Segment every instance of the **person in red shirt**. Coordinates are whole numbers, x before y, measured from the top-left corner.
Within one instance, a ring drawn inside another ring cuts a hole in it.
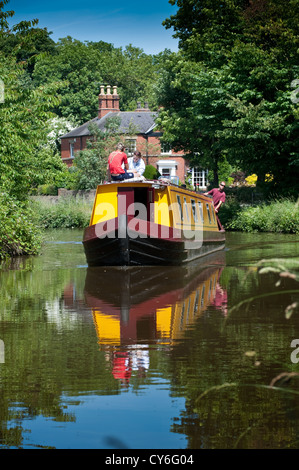
[[[219,186],[219,188],[215,188],[203,194],[208,195],[212,195],[213,199],[213,203],[216,214],[217,221],[218,225],[218,228],[223,231],[224,231],[224,229],[219,219],[218,214],[220,208],[223,203],[225,202],[226,196],[224,191],[225,187],[225,182],[222,181]]]
[[[125,147],[122,143],[118,143],[115,151],[114,151],[109,155],[108,160],[107,171],[110,172],[112,182],[113,181],[121,181],[127,179],[134,178],[134,173],[128,172],[129,167],[126,153],[124,151]],[[124,169],[123,167],[124,164]]]

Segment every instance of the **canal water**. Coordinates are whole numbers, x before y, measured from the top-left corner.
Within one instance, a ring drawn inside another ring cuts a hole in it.
[[[87,268],[82,245],[82,230],[48,231],[40,256],[17,259],[0,266],[0,449],[18,449],[269,449],[298,448],[299,444],[299,284],[299,239],[296,235],[227,233],[226,251],[205,259],[200,265],[186,268]]]

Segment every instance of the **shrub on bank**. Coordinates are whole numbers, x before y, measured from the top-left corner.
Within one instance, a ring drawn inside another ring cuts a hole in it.
[[[87,199],[80,197],[70,197],[66,196],[61,198],[55,203],[49,199],[48,201],[43,199],[37,200],[31,202],[33,211],[35,213],[38,225],[43,228],[86,228],[89,224],[93,204],[93,200]]]
[[[226,228],[240,231],[253,232],[257,231],[262,232],[291,233],[299,233],[299,199],[297,202],[290,199],[283,200],[278,200],[268,204],[264,203],[259,206],[244,207],[239,210],[227,224]]]
[[[158,179],[161,175],[157,169],[152,165],[146,165],[145,170],[143,175],[145,178],[146,179],[150,180],[154,180]]]
[[[43,184],[45,185],[40,185],[37,189],[37,195],[58,195],[58,189],[55,185],[51,184]]]
[[[17,256],[37,254],[41,245],[41,235],[40,231],[33,222],[34,218],[34,214],[28,206],[27,202],[16,201],[5,193],[0,193],[0,218],[1,222],[0,227],[0,260],[4,259],[8,257]]]

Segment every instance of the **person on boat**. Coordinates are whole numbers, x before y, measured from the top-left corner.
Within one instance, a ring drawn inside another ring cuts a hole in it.
[[[124,151],[125,147],[121,142],[117,144],[116,150],[111,153],[108,158],[107,172],[110,173],[112,181],[122,181],[122,180],[134,178],[134,172],[128,172],[129,168],[127,156]]]
[[[143,176],[143,174],[145,170],[145,164],[139,151],[135,151],[132,157],[128,159],[129,166],[129,170],[134,173],[135,176],[138,177]]]
[[[204,193],[206,195],[211,195],[213,199],[213,203],[216,215],[217,222],[219,230],[225,231],[222,225],[218,216],[219,208],[220,210],[221,205],[225,203],[226,195],[224,191],[225,187],[225,182],[222,181],[219,185],[219,188],[213,188],[213,189],[209,191]]]

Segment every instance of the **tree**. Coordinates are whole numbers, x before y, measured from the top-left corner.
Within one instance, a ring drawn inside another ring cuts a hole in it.
[[[38,234],[31,220],[32,215],[27,204],[28,193],[31,187],[43,177],[44,163],[38,151],[47,139],[47,122],[50,116],[49,110],[57,103],[55,83],[38,87],[34,89],[31,85],[25,63],[18,61],[16,54],[17,46],[12,54],[0,53],[0,84],[3,89],[0,105],[0,146],[1,150],[0,159],[0,188],[1,210],[0,258],[10,254],[14,255],[34,253],[39,249]],[[8,33],[8,18],[13,17],[14,11],[3,12],[3,8],[8,2],[4,0],[0,4],[0,42]],[[25,45],[27,38],[25,34],[28,30],[28,41],[30,41],[33,34],[32,27],[36,24],[36,20],[29,22],[22,22],[12,28],[14,32],[22,32],[22,44]]]
[[[58,102],[55,96],[56,89],[54,84],[34,89],[24,86],[24,79],[26,75],[21,64],[17,64],[14,57],[6,57],[0,53],[1,58],[0,65],[0,76],[4,84],[4,102],[0,104],[0,125],[1,129],[0,140],[1,155],[0,164],[0,187],[5,191],[21,200],[26,199],[30,188],[43,172],[43,162],[39,160],[38,149],[47,139],[47,122],[50,116],[49,109]]]
[[[278,192],[286,185],[294,187],[296,176],[299,172],[298,159],[298,113],[295,105],[290,98],[290,84],[299,74],[297,57],[299,13],[297,1],[290,2],[293,9],[285,9],[282,1],[262,0],[243,1],[239,0],[227,0],[216,2],[209,0],[170,0],[172,4],[178,4],[178,13],[165,21],[165,26],[174,28],[176,37],[180,38],[180,50],[176,58],[168,61],[166,69],[166,81],[158,86],[158,99],[165,109],[160,115],[160,124],[165,132],[165,138],[169,138],[178,146],[190,152],[193,163],[205,163],[209,168],[214,167],[214,176],[220,158],[227,158],[232,165],[239,165],[250,173],[258,173],[260,182],[264,182],[264,173],[271,173],[273,177],[272,184]]]
[[[87,149],[78,152],[74,160],[74,171],[77,171],[77,188],[87,190],[94,189],[105,179],[107,172],[107,167],[108,157],[111,151],[115,149],[116,145],[120,138],[119,130],[120,119],[117,115],[107,119],[105,131],[100,130],[94,123],[89,124],[89,129],[91,136],[87,141]]]
[[[83,43],[70,37],[60,39],[56,46],[55,55],[51,54],[40,56],[36,63],[33,75],[33,84],[38,85],[56,80],[62,82],[59,91],[61,98],[61,102],[54,111],[60,116],[73,119],[80,123],[90,120],[97,115],[99,89],[101,84],[109,84],[113,86],[117,86],[120,97],[120,108],[126,110],[135,109],[137,100],[148,101],[150,106],[154,105],[154,95],[151,87],[156,80],[155,69],[152,56],[146,54],[140,49],[129,45],[125,49],[115,48],[112,44],[101,42],[87,42]]]

